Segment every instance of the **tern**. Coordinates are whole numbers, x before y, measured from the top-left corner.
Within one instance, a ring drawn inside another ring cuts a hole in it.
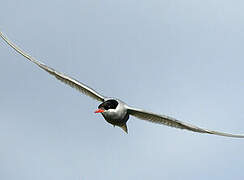
[[[16,51],[27,59],[41,68],[64,83],[76,89],[82,93],[96,100],[101,102],[101,103],[95,113],[101,113],[105,120],[112,125],[117,126],[123,129],[128,134],[127,124],[126,124],[130,116],[133,116],[140,119],[149,121],[155,123],[162,124],[164,125],[187,130],[195,132],[202,133],[217,135],[222,136],[240,138],[244,138],[244,135],[239,135],[210,130],[198,127],[194,125],[180,121],[176,119],[171,117],[150,112],[140,109],[132,107],[128,105],[122,101],[116,98],[106,97],[102,95],[93,89],[86,85],[71,77],[57,71],[32,57],[19,48],[0,32],[0,35],[2,39]]]

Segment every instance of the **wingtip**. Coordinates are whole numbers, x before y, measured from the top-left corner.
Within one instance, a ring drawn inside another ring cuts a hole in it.
[[[234,134],[226,133],[215,131],[209,131],[208,129],[207,133],[210,134],[221,136],[225,137],[240,138],[244,138],[244,135],[238,134]]]

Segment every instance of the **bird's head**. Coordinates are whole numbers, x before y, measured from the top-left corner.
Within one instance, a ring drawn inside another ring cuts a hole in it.
[[[116,108],[118,105],[119,104],[118,101],[114,100],[115,99],[111,99],[106,101],[105,101],[98,106],[98,109],[93,113],[103,113],[109,111],[111,109],[116,109]]]

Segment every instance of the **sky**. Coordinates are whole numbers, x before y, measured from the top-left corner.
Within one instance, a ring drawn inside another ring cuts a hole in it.
[[[133,106],[157,113],[172,116],[182,121],[213,130],[223,131],[229,133],[244,134],[244,77],[244,50],[244,20],[243,1],[191,0],[149,0],[119,0],[79,0],[75,1],[57,0],[48,1],[24,0],[10,0],[1,2],[0,11],[0,29],[8,38],[37,59],[57,70],[65,73],[92,87],[105,96],[117,97]],[[190,132],[148,122],[131,117],[128,123],[129,135],[125,134],[122,130],[109,124],[99,115],[93,113],[100,103],[63,84],[15,52],[0,39],[0,79],[1,83],[0,104],[0,180],[71,180],[112,180],[157,179],[188,180],[243,179],[244,155],[244,140]]]

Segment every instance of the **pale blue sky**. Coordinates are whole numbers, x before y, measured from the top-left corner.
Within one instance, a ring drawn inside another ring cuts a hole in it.
[[[180,120],[210,129],[233,133],[244,133],[244,70],[244,20],[244,1],[210,0],[173,0],[144,0],[140,1],[130,0],[86,0],[70,1],[60,0],[48,1],[22,0],[6,0],[1,2],[0,11],[0,29],[13,41],[33,56],[54,68],[78,79],[105,95],[118,97],[130,104],[151,111],[172,116]],[[0,180],[93,180],[104,179],[108,180],[141,179],[205,180],[228,179],[243,180],[244,153],[244,139],[238,139],[199,134],[150,123],[133,118],[128,122],[129,134],[125,134],[121,129],[113,127],[104,121],[102,117],[93,113],[99,103],[64,85],[17,54],[0,40],[0,79],[1,83],[0,106]]]

